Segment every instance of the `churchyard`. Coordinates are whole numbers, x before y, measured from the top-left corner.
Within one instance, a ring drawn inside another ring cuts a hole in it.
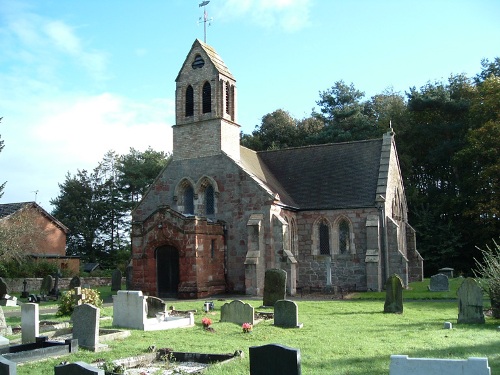
[[[164,330],[146,330],[128,329],[131,336],[105,342],[106,350],[97,352],[81,349],[74,353],[41,361],[17,365],[17,375],[54,374],[54,367],[63,361],[93,363],[97,360],[107,361],[147,354],[151,348],[170,348],[175,351],[222,354],[231,354],[240,349],[244,357],[232,360],[227,363],[212,365],[203,373],[209,375],[236,374],[250,374],[249,348],[273,343],[299,349],[302,374],[341,374],[346,375],[389,374],[390,356],[397,354],[418,358],[467,359],[471,357],[487,357],[492,374],[500,374],[500,321],[487,316],[484,324],[458,324],[457,290],[463,279],[450,279],[449,291],[429,291],[429,280],[411,284],[411,289],[403,291],[404,310],[402,314],[384,313],[385,293],[356,293],[342,300],[333,299],[330,295],[310,294],[292,298],[298,309],[298,319],[302,327],[288,328],[277,327],[272,319],[259,319],[248,333],[243,332],[242,325],[226,321],[221,322],[221,315],[235,299],[211,299],[214,309],[205,312],[204,300],[166,301],[167,309],[174,305],[176,310],[186,311],[194,309],[194,326]],[[236,309],[251,307],[257,312],[273,312],[274,308],[262,308],[262,298],[246,299],[241,295],[241,304],[237,303]],[[54,301],[40,303],[40,321],[64,322],[69,318],[43,312],[47,306],[57,306]],[[113,329],[113,307],[106,306],[101,309],[100,329]],[[7,324],[14,327],[21,323],[21,316],[7,316]],[[109,295],[118,293],[107,288],[101,288],[103,297],[109,300]],[[209,318],[212,323],[209,329],[203,329],[202,318]],[[445,322],[452,322],[452,329],[444,329]],[[20,338],[18,334],[6,336],[11,339]],[[6,313],[17,307],[4,307]],[[490,305],[485,297],[484,302],[485,309]]]

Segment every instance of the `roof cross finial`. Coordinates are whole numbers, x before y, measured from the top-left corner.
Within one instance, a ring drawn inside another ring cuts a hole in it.
[[[213,19],[212,18],[208,19],[208,15],[206,9],[206,5],[208,5],[210,1],[204,1],[198,5],[200,6],[198,7],[204,7],[204,10],[203,21],[201,16],[198,23],[204,22],[204,43],[206,43],[206,32],[207,22],[209,22],[209,26],[211,25],[210,23]]]

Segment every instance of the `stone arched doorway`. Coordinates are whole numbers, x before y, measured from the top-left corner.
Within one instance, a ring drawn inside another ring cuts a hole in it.
[[[177,297],[179,281],[179,252],[174,246],[161,246],[156,249],[156,261],[157,283],[158,297]]]

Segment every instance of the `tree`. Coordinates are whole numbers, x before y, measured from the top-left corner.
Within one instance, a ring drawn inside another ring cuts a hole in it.
[[[3,191],[5,187],[6,183],[7,182],[4,182],[0,184],[0,199],[3,195],[4,193]],[[4,141],[1,139],[1,135],[0,138],[0,153],[3,150],[4,146]],[[1,124],[1,120],[2,122],[3,117],[0,117],[0,122]]]
[[[500,77],[500,57],[496,57],[491,63],[488,59],[484,59],[481,61],[482,71],[476,76],[475,81],[479,84],[484,81],[491,76]]]

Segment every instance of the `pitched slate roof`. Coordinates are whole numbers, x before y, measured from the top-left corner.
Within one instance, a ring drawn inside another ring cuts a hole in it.
[[[256,152],[242,147],[241,154],[241,162],[243,166],[277,194],[285,205],[302,210],[336,209],[362,207],[373,207],[375,203],[381,158],[382,139],[310,146],[272,151],[264,151]]]
[[[32,202],[22,202],[14,203],[0,204],[0,220],[18,211],[23,208],[28,207],[32,207],[39,211],[41,214],[45,216],[55,224],[61,228],[66,234],[70,230],[63,224],[50,214],[46,211],[39,205],[35,202],[31,201]]]

